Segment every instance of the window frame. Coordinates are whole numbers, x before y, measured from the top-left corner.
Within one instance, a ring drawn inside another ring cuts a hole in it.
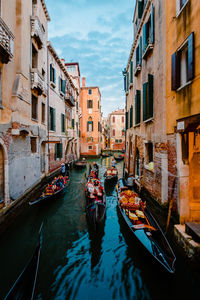
[[[38,152],[37,149],[37,137],[30,137],[31,152],[33,154],[37,153]],[[31,142],[35,141],[34,142],[34,143]]]
[[[181,0],[176,0],[176,15],[177,19],[182,12],[186,6],[188,4],[189,0],[186,0],[186,1],[182,7],[181,6]]]
[[[92,89],[88,89],[88,95],[92,95]]]
[[[46,119],[46,115],[45,110],[46,112],[46,106],[44,102],[42,102],[41,105],[41,123],[45,124]]]
[[[33,94],[31,94],[31,119],[34,121],[38,122],[38,97]],[[34,117],[33,115],[33,99],[34,97],[36,102],[35,107],[36,105],[35,112],[36,110],[35,115]],[[36,115],[36,119],[35,117]]]

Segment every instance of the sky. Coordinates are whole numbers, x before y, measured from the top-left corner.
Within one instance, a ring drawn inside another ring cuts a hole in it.
[[[102,104],[102,111],[104,116],[118,108],[124,108],[125,104],[125,95],[123,89],[123,81],[122,70],[126,67],[133,39],[133,26],[132,21],[133,17],[135,0],[46,0],[47,7],[51,20],[49,23],[49,35],[48,37],[60,58],[64,58],[66,62],[78,62],[80,67],[81,77],[86,77],[86,86],[97,86],[100,88]]]

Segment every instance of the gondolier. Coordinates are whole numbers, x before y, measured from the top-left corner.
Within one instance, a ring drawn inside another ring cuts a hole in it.
[[[61,165],[61,172],[62,176],[65,176],[66,171],[66,167],[64,161]]]

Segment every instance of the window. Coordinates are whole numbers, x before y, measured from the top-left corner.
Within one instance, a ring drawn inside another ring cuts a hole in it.
[[[138,3],[138,18],[141,19],[143,14],[144,6],[145,8],[144,0],[139,0]]]
[[[135,125],[139,124],[140,123],[141,107],[141,92],[140,90],[136,90],[135,101]]]
[[[133,83],[133,61],[131,61],[130,66],[130,84]]]
[[[65,96],[65,91],[66,81],[64,80],[59,76],[59,91],[62,92]]]
[[[125,129],[123,129],[122,132],[122,136],[125,136]]]
[[[101,132],[101,124],[98,120],[98,132]]]
[[[149,74],[148,75],[148,82],[144,83],[143,86],[143,121],[147,120],[153,117],[153,75]]]
[[[151,162],[153,162],[153,143],[151,142],[147,142],[149,143],[145,143],[145,163],[148,164]]]
[[[2,108],[2,82],[1,84],[2,79],[2,75],[1,68],[0,69],[0,108]]]
[[[93,142],[93,137],[88,137],[87,140],[88,144],[90,142]]]
[[[55,160],[58,158],[62,158],[62,143],[56,143],[55,146]]]
[[[49,130],[55,131],[56,129],[56,112],[54,108],[50,107],[49,114]]]
[[[128,120],[129,122],[128,117],[128,112],[126,112],[126,131],[128,128],[128,122],[129,124]]]
[[[189,134],[188,132],[186,133],[181,133],[181,142],[182,154],[182,158],[183,164],[188,164],[189,160]]]
[[[88,109],[93,108],[93,100],[87,100],[87,107]]]
[[[61,132],[63,132],[64,134],[65,130],[65,115],[61,113]]]
[[[54,82],[54,87],[56,84],[56,71],[52,64],[50,64],[50,80],[53,84]]]
[[[88,147],[88,150],[92,150],[93,148],[92,144],[91,146],[90,144]]]
[[[122,123],[124,123],[124,116],[122,116]]]
[[[113,129],[113,136],[115,136],[115,129]]]
[[[136,155],[135,170],[135,175],[140,176],[140,157],[138,147],[136,150]]]
[[[154,47],[151,46],[154,44],[154,8],[152,3],[151,10],[151,14],[149,20],[143,26],[143,58],[145,58],[149,51],[150,50]]]
[[[172,90],[176,90],[184,86],[191,81],[194,77],[195,72],[194,67],[195,64],[194,59],[194,32],[192,32],[186,41],[176,52],[172,54],[171,59],[171,88]]]
[[[37,108],[38,104],[38,98],[32,94],[32,102],[31,106],[32,112],[31,111],[32,119],[37,120],[38,118]]]
[[[117,139],[116,138],[115,143],[122,143],[122,139]]]
[[[135,58],[135,76],[137,76],[137,75],[141,69],[142,61],[142,38],[140,35],[139,44],[137,48],[136,47]]]
[[[130,128],[134,127],[133,126],[133,106],[131,106],[129,111],[130,115]]]
[[[32,153],[36,153],[37,151],[37,138],[36,137],[32,137],[30,138],[31,146],[31,151]]]
[[[93,130],[93,122],[91,117],[88,118],[87,126],[87,130],[88,132],[92,132]]]
[[[32,43],[32,68],[37,68],[38,66],[38,53],[36,49]]]
[[[42,103],[41,114],[41,119],[42,123],[45,123],[45,105],[46,104]]]
[[[88,94],[91,95],[92,93],[92,89],[88,89]]]
[[[179,15],[182,11],[186,5],[189,1],[190,0],[176,0],[176,13],[178,18]]]
[[[115,117],[114,115],[112,119],[114,120],[112,120],[114,124],[115,122]]]
[[[73,130],[75,126],[75,122],[73,118],[72,120],[72,126]]]

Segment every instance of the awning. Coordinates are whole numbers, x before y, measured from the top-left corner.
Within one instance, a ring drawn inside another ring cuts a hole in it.
[[[182,133],[191,132],[195,132],[197,128],[200,124],[200,114],[199,114],[184,118],[182,118],[177,120],[177,132]]]

